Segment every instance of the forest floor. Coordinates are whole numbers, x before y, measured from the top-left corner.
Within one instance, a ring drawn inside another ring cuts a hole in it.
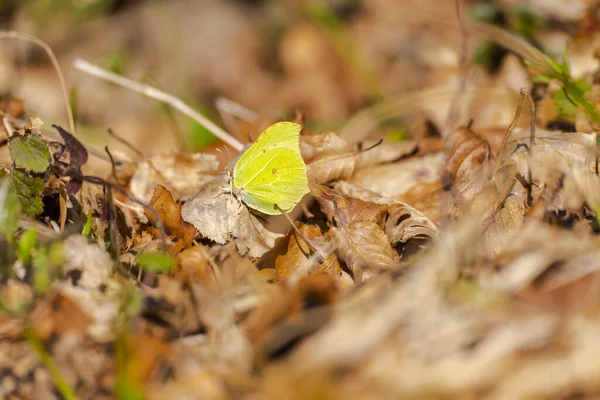
[[[347,0],[271,2],[233,1],[122,1],[58,2],[35,0],[22,3],[8,1],[0,14],[0,113],[3,123],[0,184],[0,399],[346,399],[432,398],[487,399],[591,399],[600,396],[600,67],[600,2],[578,0],[486,1]]]

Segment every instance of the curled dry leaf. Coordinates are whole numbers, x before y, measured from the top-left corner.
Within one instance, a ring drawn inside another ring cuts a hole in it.
[[[184,221],[193,224],[202,236],[222,245],[234,237],[238,249],[241,254],[248,254],[254,258],[260,257],[272,248],[276,239],[283,234],[272,232],[265,228],[264,224],[245,207],[241,206],[238,200],[229,192],[229,184],[226,173],[214,180],[205,184],[192,200],[188,201],[182,206],[181,215]]]
[[[181,216],[181,206],[175,202],[170,192],[162,186],[157,185],[151,200],[149,206],[154,208],[162,221],[167,232],[168,236],[171,241],[169,245],[169,252],[174,255],[178,253],[183,249],[191,246],[193,240],[196,235],[196,230],[193,225],[183,220]],[[144,212],[150,223],[156,224],[155,217],[148,209]],[[151,228],[154,237],[159,239],[159,231],[155,228]]]
[[[385,205],[350,197],[335,190],[324,186],[310,185],[311,193],[316,199],[322,211],[327,217],[329,221],[333,222],[337,226],[346,226],[355,221],[371,221],[378,225],[382,226],[387,209]]]
[[[449,152],[450,156],[446,164],[444,180],[447,187],[451,187],[451,191],[455,199],[456,206],[460,208],[471,201],[491,183],[489,177],[493,167],[492,163],[493,159],[491,152],[489,143],[482,137],[478,135],[466,127],[458,127],[449,138],[450,146]]]
[[[307,165],[307,171],[310,182],[314,182],[318,184],[322,184],[336,180],[349,178],[353,175],[356,166],[355,153],[351,145],[332,132],[325,132],[317,135],[307,136],[303,136],[300,144],[302,156]]]
[[[310,258],[311,250],[304,240],[292,232],[288,240],[288,248],[286,253],[277,257],[275,261],[275,268],[278,280],[285,282],[293,279],[294,281],[304,276],[308,276],[316,273],[323,272],[335,277],[339,277],[344,273],[339,263],[336,255],[332,253],[328,253],[323,263],[316,265],[317,261]],[[301,233],[314,244],[323,236],[319,225],[310,225],[296,222],[296,225]]]
[[[378,204],[387,204],[387,210],[388,216],[385,223],[384,230],[391,240],[392,244],[400,243],[404,243],[413,238],[434,238],[438,230],[437,226],[422,213],[418,210],[408,204],[384,197],[346,182],[342,181],[336,183],[335,189],[344,194],[366,201],[372,202]]]
[[[405,243],[414,238],[426,238],[431,239],[435,237],[438,230],[437,226],[422,213],[409,205],[397,202],[389,205],[389,216],[385,224],[385,232],[389,237],[392,244],[401,243]]]

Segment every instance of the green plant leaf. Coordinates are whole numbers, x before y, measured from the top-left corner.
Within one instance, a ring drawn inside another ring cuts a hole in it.
[[[174,261],[172,257],[167,253],[157,252],[148,252],[140,254],[137,258],[137,264],[142,268],[151,272],[158,273],[168,273],[174,265]]]
[[[26,231],[22,234],[17,243],[17,256],[20,261],[24,264],[28,264],[31,259],[31,254],[32,250],[36,247],[38,239],[38,231],[34,228]]]
[[[5,177],[0,180],[0,235],[6,237],[10,240],[18,229],[18,216],[20,208],[19,201],[16,190],[13,185],[7,177]]]
[[[16,135],[11,138],[9,144],[11,157],[16,167],[26,169],[37,172],[44,172],[50,164],[51,156],[46,143],[40,136],[29,134],[25,136],[20,136]]]
[[[13,173],[13,182],[22,211],[29,216],[37,216],[43,212],[43,205],[42,198],[44,186],[44,182],[42,178],[30,176],[26,171],[15,169]]]
[[[87,216],[86,222],[82,230],[82,235],[88,237],[90,237],[92,230],[92,220],[93,222],[92,215],[92,211],[90,211]]]

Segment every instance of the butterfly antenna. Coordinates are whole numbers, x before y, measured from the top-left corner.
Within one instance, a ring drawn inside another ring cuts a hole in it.
[[[229,161],[233,160],[232,159],[232,158],[228,150],[228,147],[224,145],[223,146],[224,148],[227,153],[228,157],[229,157]]]
[[[319,263],[323,263],[325,261],[325,257],[321,254],[307,237],[303,234],[299,230],[294,222],[291,218],[288,213],[283,210],[277,205],[275,205],[275,208],[282,213],[287,220],[294,229],[296,234],[307,244],[312,251],[318,258]]]

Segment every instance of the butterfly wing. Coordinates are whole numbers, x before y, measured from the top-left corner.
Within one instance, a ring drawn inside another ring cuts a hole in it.
[[[250,207],[266,214],[275,215],[281,213],[275,208],[275,204],[284,211],[289,210],[295,206],[305,194],[309,192],[305,165],[299,151],[299,133],[302,126],[289,122],[282,122],[269,127],[242,156],[234,168],[233,184],[236,189],[240,190],[241,200]]]

